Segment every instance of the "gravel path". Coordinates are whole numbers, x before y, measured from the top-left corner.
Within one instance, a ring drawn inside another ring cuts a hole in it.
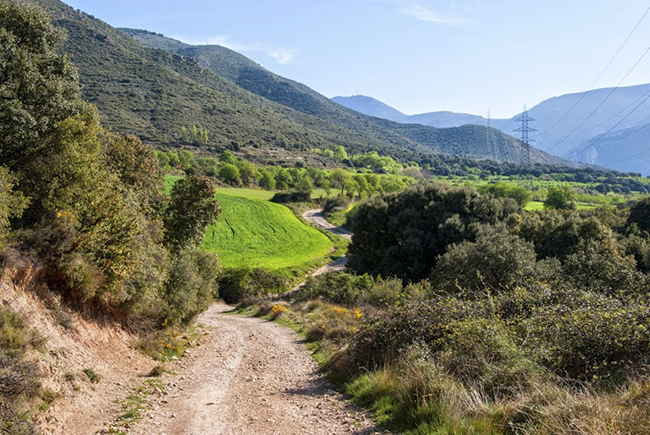
[[[232,315],[225,312],[232,308],[223,304],[215,304],[197,320],[206,334],[191,354],[167,367],[173,374],[163,374],[165,390],[152,400],[151,407],[137,426],[127,429],[130,434],[330,434],[368,434],[379,433],[365,414],[352,406],[338,393],[330,389],[298,337],[293,331],[266,320]]]
[[[322,213],[322,209],[313,209],[307,211],[302,215],[307,221],[316,226],[329,231],[342,237],[351,240],[352,236],[352,233],[346,229],[342,227],[337,227],[326,220]]]

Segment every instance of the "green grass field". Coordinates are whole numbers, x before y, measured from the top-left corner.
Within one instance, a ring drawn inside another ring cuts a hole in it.
[[[202,246],[206,250],[217,252],[224,267],[257,267],[269,270],[275,270],[289,268],[297,268],[327,254],[332,249],[332,242],[319,231],[300,222],[289,208],[260,199],[221,193],[216,193],[222,209],[217,223],[208,228]]]
[[[529,201],[526,205],[524,209],[529,211],[544,210],[543,202],[539,201]],[[595,209],[601,206],[598,205],[581,203],[576,203],[577,209],[580,210],[588,210]]]

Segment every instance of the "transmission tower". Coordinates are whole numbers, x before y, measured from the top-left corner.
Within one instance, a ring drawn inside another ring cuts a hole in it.
[[[524,110],[521,116],[514,120],[521,123],[521,127],[512,131],[517,132],[521,133],[522,150],[521,151],[521,164],[525,166],[531,166],[530,151],[531,147],[530,142],[534,142],[534,140],[529,138],[529,133],[537,131],[537,130],[529,126],[529,121],[530,123],[536,120],[528,116],[526,105],[524,105]]]

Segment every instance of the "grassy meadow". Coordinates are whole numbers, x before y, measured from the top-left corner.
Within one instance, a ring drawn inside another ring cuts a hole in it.
[[[253,189],[237,188],[217,188],[216,192],[222,211],[216,223],[207,229],[202,245],[203,249],[218,253],[221,264],[224,268],[237,267],[261,268],[266,270],[297,269],[313,264],[314,260],[327,255],[333,246],[332,241],[321,232],[301,222],[288,207],[267,201],[273,196],[274,192]],[[170,193],[173,184],[182,177],[167,175],[165,179],[165,192]]]
[[[326,254],[332,249],[332,242],[319,231],[304,224],[287,207],[259,199],[222,193],[217,194],[222,210],[217,223],[208,228],[202,246],[206,250],[217,252],[223,267],[257,267],[269,270],[275,270],[300,266]]]

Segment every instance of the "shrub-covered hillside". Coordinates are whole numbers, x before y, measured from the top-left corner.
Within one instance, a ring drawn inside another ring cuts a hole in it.
[[[650,228],[647,217],[648,197],[628,207],[583,211],[554,209],[527,213],[515,199],[494,197],[501,191],[479,193],[472,188],[434,184],[412,186],[402,192],[377,195],[356,207],[352,220],[355,231],[350,248],[350,264],[354,273],[331,274],[311,279],[294,296],[294,304],[280,309],[261,303],[258,312],[300,323],[309,340],[318,344],[318,355],[332,379],[390,428],[408,433],[559,434],[644,433],[650,431],[649,404],[645,399],[650,383],[650,300],[648,296],[650,263]]]

